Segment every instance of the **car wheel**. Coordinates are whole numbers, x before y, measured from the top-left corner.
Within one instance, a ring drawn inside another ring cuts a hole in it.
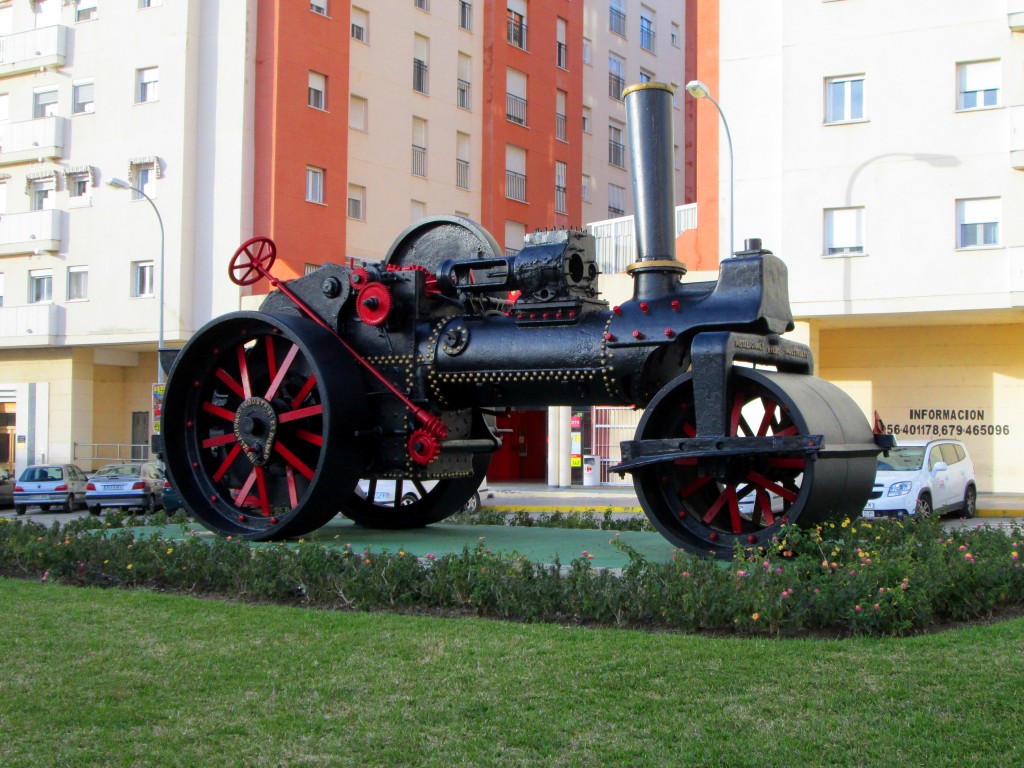
[[[89,513],[98,517],[101,513],[101,508],[99,505],[95,505],[89,508]]]
[[[931,496],[925,493],[920,496],[917,502],[915,514],[919,516],[927,516],[931,514],[932,510]]]
[[[155,496],[151,494],[148,499],[145,509],[147,514],[152,515],[156,514],[156,505]]]
[[[60,512],[67,514],[71,513],[75,510],[76,504],[74,494],[69,494],[67,499],[60,509]]]
[[[401,499],[401,506],[408,506],[415,503],[420,499],[417,495],[411,492],[408,492],[403,495]]]
[[[25,515],[27,507],[23,505],[16,505],[15,510],[17,515]]]
[[[481,500],[478,492],[472,495],[466,502],[462,510],[464,513],[471,514],[478,512],[481,505]]]
[[[974,486],[968,486],[965,492],[963,504],[961,510],[961,515],[963,518],[970,519],[974,518],[976,513],[977,494]]]

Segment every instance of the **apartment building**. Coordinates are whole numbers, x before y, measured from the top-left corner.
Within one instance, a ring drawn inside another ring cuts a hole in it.
[[[1024,4],[1018,0],[910,0],[896,4],[879,0],[695,0],[696,9],[721,29],[717,38],[702,34],[697,75],[712,84],[731,127],[735,153],[735,238],[758,236],[788,263],[792,306],[815,350],[818,374],[849,391],[869,416],[876,412],[902,440],[954,435],[965,442],[975,458],[980,491],[1023,491],[1019,459],[1024,450],[1024,226],[1018,213],[1024,209]],[[728,157],[724,149],[710,165],[701,147],[698,197],[720,195],[728,179]],[[718,239],[725,237],[729,211],[720,210]]]
[[[238,306],[238,289],[219,278],[238,242],[250,233],[252,169],[252,52],[249,27],[257,2],[232,4],[146,0],[112,3],[93,0],[9,0],[0,3],[0,388],[0,465],[15,468],[32,462],[82,459],[117,452],[123,444],[149,444],[158,337],[167,345],[178,345],[211,316]],[[105,183],[118,178],[132,189],[113,189]]]

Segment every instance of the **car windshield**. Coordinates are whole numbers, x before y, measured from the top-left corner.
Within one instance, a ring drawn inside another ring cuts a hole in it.
[[[63,469],[60,467],[29,467],[21,474],[20,481],[27,482],[37,482],[58,481],[63,479]]]
[[[890,449],[888,457],[881,455],[878,459],[878,469],[882,471],[915,471],[921,469],[925,458],[925,446],[898,446]]]
[[[136,465],[107,465],[100,469],[95,476],[124,475],[135,476],[139,476],[140,472],[140,467]]]

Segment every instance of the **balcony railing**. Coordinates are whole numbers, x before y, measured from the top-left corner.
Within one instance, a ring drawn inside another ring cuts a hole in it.
[[[0,346],[35,346],[52,345],[56,337],[63,335],[62,322],[64,307],[51,303],[40,303],[20,306],[0,307]]]
[[[525,22],[519,21],[512,19],[507,19],[507,39],[508,43],[521,49],[527,50],[527,26]]]
[[[7,35],[0,37],[0,77],[32,71],[47,67],[62,67],[65,63],[67,27],[58,25]]]
[[[60,210],[53,209],[0,215],[0,256],[49,252],[58,252],[61,247],[61,224],[62,214]]]
[[[565,69],[567,69],[567,44],[562,42],[556,42],[556,62],[558,67]]]
[[[414,59],[413,83],[413,87],[415,91],[426,94],[428,93],[428,67],[425,61],[418,59]]]
[[[563,141],[566,141],[566,115],[556,113],[556,122],[555,129],[556,139]]]
[[[521,249],[518,249],[506,246],[504,249],[504,253],[506,257],[514,257],[519,253]]]
[[[426,177],[427,173],[427,151],[425,147],[412,145],[412,174],[421,177]]]
[[[623,77],[610,72],[609,77],[609,96],[618,101],[622,101],[623,97],[622,93],[625,86],[625,81]]]
[[[17,122],[0,125],[0,165],[29,162],[44,159],[54,159],[62,157],[67,118],[54,116],[50,117]]]
[[[622,216],[621,204],[620,200],[611,200],[609,204],[610,219],[588,224],[588,228],[595,237],[595,250],[599,269],[602,274],[614,274],[623,272],[628,265],[636,261],[636,254],[634,240],[634,228],[635,224],[633,216]],[[678,205],[675,210],[675,233],[677,237],[682,231],[697,229],[697,204]]]
[[[555,211],[558,213],[567,213],[566,202],[566,187],[555,187]]]
[[[460,0],[459,27],[468,31],[472,31],[472,7],[471,3],[464,0]]]
[[[609,29],[614,33],[624,37],[626,33],[626,16],[624,12],[616,8],[609,8]]]
[[[457,187],[466,190],[470,189],[470,164],[468,160],[457,159],[456,164],[456,183]]]
[[[625,168],[625,148],[623,144],[613,140],[609,140],[609,163],[614,166],[621,168]]]
[[[506,170],[506,198],[522,202],[526,202],[526,176],[517,172]]]
[[[460,79],[457,82],[457,103],[458,107],[469,110],[472,110],[471,88],[471,84],[467,81]]]
[[[647,26],[641,26],[640,33],[640,44],[643,49],[652,52],[654,51],[655,35],[654,28]]]
[[[527,103],[526,99],[511,94],[507,94],[506,103],[506,116],[509,121],[525,126],[526,122]]]

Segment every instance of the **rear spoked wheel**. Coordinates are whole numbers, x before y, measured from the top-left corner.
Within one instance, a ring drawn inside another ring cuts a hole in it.
[[[746,547],[767,547],[780,528],[789,522],[807,526],[830,518],[859,514],[873,483],[875,460],[871,457],[845,457],[753,450],[747,453],[668,460],[634,470],[634,482],[641,505],[654,525],[674,544],[697,554],[730,557],[736,544]],[[844,392],[825,381],[807,376],[734,367],[728,391],[729,437],[743,439],[780,438],[822,435],[826,446],[871,443],[871,431],[863,414]],[[692,375],[686,374],[669,383],[649,405],[636,433],[639,441],[697,437]]]
[[[192,513],[205,525],[218,533],[258,540],[278,539],[301,535],[318,528],[338,512],[338,500],[350,494],[362,469],[360,446],[356,435],[366,410],[362,380],[352,360],[326,331],[304,318],[241,311],[215,321],[198,332],[180,352],[168,380],[164,406],[163,425],[168,475]]]

